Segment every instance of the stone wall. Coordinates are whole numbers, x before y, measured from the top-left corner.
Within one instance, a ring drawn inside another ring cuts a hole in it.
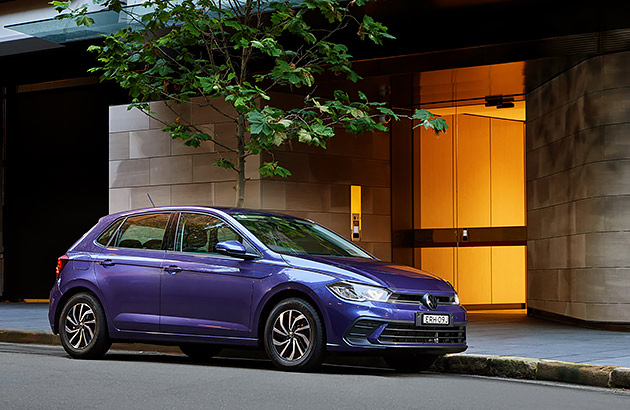
[[[218,159],[231,154],[214,142],[205,142],[198,148],[185,146],[182,141],[172,140],[169,135],[161,131],[163,124],[135,109],[128,111],[126,105],[110,106],[109,162],[110,212],[151,206],[147,192],[157,206],[172,205],[202,205],[233,206],[235,202],[235,172],[211,165]],[[236,128],[233,122],[226,122],[225,118],[212,110],[195,106],[187,106],[183,114],[200,128],[210,128],[217,133],[220,142],[233,145]],[[252,179],[246,185],[246,206],[252,208],[260,207],[260,177],[257,171],[259,160],[256,156],[248,158],[246,170],[247,176]],[[160,101],[150,104],[157,117],[170,121],[174,114]]]
[[[630,75],[630,51],[591,58],[563,73],[527,95],[527,197],[528,241],[528,307],[581,320],[597,322],[630,322]]]
[[[273,154],[274,159],[294,174],[287,178],[262,179],[257,172],[261,159],[256,156],[247,159],[247,177],[245,207],[280,212],[312,219],[350,239],[350,185],[362,185],[363,232],[360,246],[383,260],[391,260],[390,161],[390,133],[378,133],[355,137],[338,130],[338,134],[330,141],[326,150],[297,143],[279,150]],[[148,192],[156,205],[196,205],[233,206],[235,202],[235,173],[211,165],[222,155],[229,155],[218,145],[208,141],[198,148],[187,147],[180,141],[174,141],[161,130],[161,123],[123,105],[110,107],[109,207],[111,212],[150,206]],[[235,126],[212,110],[187,107],[184,115],[196,125],[213,129],[224,144],[234,144]],[[160,118],[171,119],[173,115],[161,101],[150,105]],[[272,97],[290,105],[295,96],[277,94]],[[269,160],[271,156],[267,153],[262,160]]]

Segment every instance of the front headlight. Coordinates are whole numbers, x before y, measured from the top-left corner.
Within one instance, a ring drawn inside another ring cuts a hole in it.
[[[453,305],[460,305],[460,301],[457,293],[455,291],[453,299]]]
[[[338,297],[344,300],[353,301],[375,301],[386,302],[391,294],[389,290],[383,288],[347,282],[337,282],[326,286],[330,291]]]

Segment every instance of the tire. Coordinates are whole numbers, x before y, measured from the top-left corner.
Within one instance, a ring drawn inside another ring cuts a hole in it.
[[[264,346],[267,354],[275,366],[283,370],[292,371],[307,371],[315,369],[321,365],[325,353],[324,330],[320,316],[311,304],[301,299],[291,298],[282,301],[274,307],[267,319],[264,331]]]
[[[66,302],[61,312],[59,320],[59,331],[61,343],[63,347],[70,356],[77,359],[95,359],[103,357],[112,345],[108,335],[106,320],[103,308],[98,300],[94,295],[87,293],[81,293],[73,296]]]
[[[191,359],[197,362],[207,362],[216,355],[223,349],[219,346],[207,344],[184,344],[179,346],[180,350],[187,356]]]
[[[388,365],[399,373],[416,373],[428,369],[436,360],[438,356],[432,355],[428,355],[417,353],[412,353],[396,352],[394,353],[389,353],[383,357]]]

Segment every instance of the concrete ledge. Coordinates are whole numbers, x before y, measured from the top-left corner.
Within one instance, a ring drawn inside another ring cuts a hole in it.
[[[630,368],[611,366],[604,366],[508,356],[492,356],[469,354],[454,354],[440,357],[432,367],[432,370],[443,373],[463,374],[518,379],[550,381],[602,387],[623,388],[630,389]],[[51,332],[0,329],[0,342],[13,343],[54,345],[60,345],[59,337]],[[138,343],[114,343],[111,350],[169,353],[181,353],[177,346],[166,346]],[[334,360],[330,363],[375,367],[387,367],[380,357],[351,357],[350,359]],[[220,356],[227,357],[265,358],[264,353],[256,350],[245,350],[225,349]]]

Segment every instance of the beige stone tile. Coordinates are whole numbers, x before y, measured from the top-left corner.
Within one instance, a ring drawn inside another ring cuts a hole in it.
[[[592,233],[585,235],[585,265],[589,267],[626,267],[630,266],[630,252],[627,251],[630,249],[630,231],[625,231],[621,232],[614,232]]]
[[[602,57],[593,57],[568,71],[565,75],[560,75],[566,79],[567,89],[567,100],[574,100],[587,93],[595,91],[602,90],[604,80],[603,65],[603,61]]]
[[[109,161],[109,187],[125,187],[149,185],[149,159],[129,159],[131,160],[113,161]]]
[[[350,185],[353,171],[352,168],[352,163],[350,159],[339,156],[321,155],[312,154],[308,156],[309,168],[311,171],[311,177],[310,181],[326,184],[335,184]]]
[[[347,213],[331,213],[329,216],[329,224],[327,227],[345,238],[351,241],[351,220],[349,212]]]
[[[262,201],[261,208],[271,210],[282,211],[286,211],[286,183],[283,181],[262,180]]]
[[[617,304],[585,304],[585,320],[601,322],[616,323],[626,323],[630,322],[630,303],[621,303]]]
[[[350,213],[350,185],[330,185],[330,206],[329,208],[331,212],[341,212]],[[363,209],[362,212],[366,212]],[[363,198],[363,191],[362,196]]]
[[[245,194],[244,207],[251,209],[261,209],[261,180],[252,180],[246,182],[245,189]]]
[[[330,189],[329,185],[321,184],[315,184],[287,182],[286,187],[286,209],[291,210],[323,212],[329,211],[330,197]]]
[[[576,211],[576,215],[575,219],[576,223],[576,231],[580,233],[598,232],[605,229],[604,202],[604,198],[599,197],[597,198],[590,198],[578,201],[575,203]]]
[[[389,215],[391,214],[391,193],[389,188],[385,188],[371,187],[372,195],[372,211],[374,214]]]
[[[617,195],[626,195],[630,194],[630,160],[613,160],[609,161],[587,164],[584,166],[585,172],[585,177],[582,183],[587,187],[587,196]],[[577,182],[571,181],[575,184]]]
[[[379,215],[372,215],[366,214],[362,216],[362,241],[369,242],[391,242],[391,219],[389,216]]]
[[[170,140],[171,148],[171,155],[178,155],[197,154],[214,152],[214,142],[210,140],[205,141],[201,142],[200,147],[194,147],[185,145],[185,141],[171,138]],[[211,136],[215,135],[214,134],[214,124],[204,124],[198,126],[199,130]]]
[[[372,243],[372,250],[371,254],[379,259],[386,262],[391,262],[391,243]]]
[[[603,88],[608,89],[613,88],[626,87],[630,86],[630,78],[628,75],[628,68],[630,65],[630,53],[626,52],[608,54],[602,57],[603,61]]]
[[[143,158],[167,156],[170,154],[171,139],[169,135],[159,130],[147,130],[145,131],[135,131],[129,132],[129,154],[130,158]]]
[[[361,185],[366,185],[380,187],[390,187],[390,165],[388,161],[374,160],[367,160],[352,158],[352,184]]]
[[[129,132],[124,132],[122,133],[113,133],[109,134],[109,160],[120,160],[129,159]]]
[[[236,205],[236,192],[235,187],[236,183],[234,180],[229,182],[220,182],[214,183],[215,202],[214,206],[223,206],[232,207]],[[260,181],[248,181],[245,186],[245,194],[244,207],[252,209],[260,209]]]
[[[617,124],[628,122],[628,112],[630,112],[630,88],[615,88],[597,92],[591,93],[584,96],[584,120],[587,127],[593,127],[602,125]]]
[[[209,154],[192,155],[192,162],[193,182],[209,182],[232,181],[236,181],[237,177],[236,171],[220,167],[213,164],[221,158],[225,158],[229,159],[235,163],[235,156],[230,154],[209,153]]]
[[[537,119],[541,114],[541,93],[539,89],[537,89],[532,92],[528,93],[526,97],[527,104],[526,105],[526,115],[527,121],[531,121]]]
[[[146,193],[148,193],[156,206],[167,206],[171,205],[171,193],[170,186],[153,186],[149,187],[131,188],[131,209],[135,209],[151,207],[153,206]]]
[[[194,124],[226,122],[232,121],[230,117],[236,117],[237,114],[233,107],[224,101],[219,99],[206,101],[201,97],[193,98],[192,111],[192,120]],[[222,114],[228,114],[229,118]],[[209,104],[212,104],[212,108]]]
[[[131,190],[130,188],[121,188],[115,189],[109,189],[109,213],[121,212],[122,211],[130,210],[131,208],[130,200]]]
[[[235,123],[231,122],[224,122],[222,123],[215,123],[214,126],[215,148],[216,152],[224,152],[227,150],[237,150],[237,127]]]
[[[214,183],[214,206],[223,206],[232,207],[236,205],[236,200],[235,181],[228,182],[218,182]]]
[[[604,140],[605,138],[604,155],[605,159],[626,159],[630,158],[630,124],[626,123],[622,124],[611,125],[604,127]]]
[[[139,130],[144,130],[149,129],[149,117],[138,109],[127,110],[128,105],[121,105],[117,106],[109,106],[109,132],[112,133]]]
[[[151,185],[160,185],[171,184],[192,183],[192,156],[176,156],[174,157],[152,158],[150,160],[150,177]]]
[[[604,218],[604,226],[603,230],[610,231],[626,231],[630,230],[630,195],[624,195],[622,196],[611,196],[603,198],[603,208],[599,215],[595,215],[595,217],[599,216]]]
[[[193,184],[183,184],[171,185],[171,201],[172,205],[188,205],[211,206],[214,204],[214,184],[210,183],[197,183]]]
[[[179,124],[189,124],[192,120],[192,104],[181,104],[169,103],[162,101],[158,101],[149,103],[151,112],[153,110],[152,119],[150,116],[149,126],[153,129],[161,129],[166,125],[173,123],[179,118]]]
[[[245,167],[245,175],[247,179],[254,180],[261,180],[262,177],[259,171],[261,164],[260,158],[260,154],[252,155],[246,158]]]
[[[572,166],[575,166],[596,161],[600,161],[604,159],[605,145],[604,127],[598,127],[584,130],[575,135],[573,162]]]

